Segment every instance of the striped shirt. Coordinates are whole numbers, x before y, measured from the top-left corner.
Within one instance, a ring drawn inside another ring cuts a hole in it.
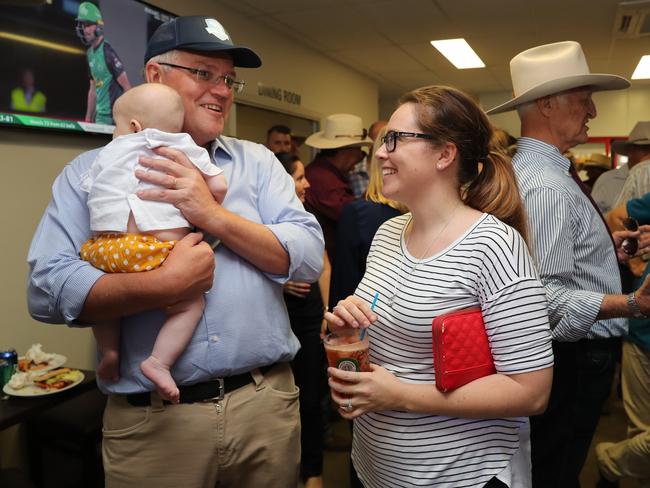
[[[528,215],[532,244],[532,252],[539,270],[541,280],[546,289],[553,338],[559,341],[576,341],[584,338],[591,339],[621,336],[627,332],[628,319],[620,318],[596,321],[604,296],[608,294],[622,294],[621,281],[617,260],[607,228],[592,204],[569,174],[570,161],[562,156],[556,147],[535,139],[523,137],[518,140],[517,151],[513,163],[519,187]]]
[[[380,319],[369,328],[371,363],[381,365],[406,383],[434,385],[435,381],[432,347],[432,318],[450,311],[480,305],[497,371],[504,374],[518,374],[550,367],[553,361],[545,295],[523,240],[518,233],[491,215],[485,214],[449,247],[433,256],[418,261],[406,251],[403,232],[410,219],[410,213],[386,221],[377,232],[370,249],[366,272],[355,293],[370,302],[377,291],[380,297],[375,309]],[[527,426],[527,418],[467,419],[400,411],[370,412],[355,420],[352,457],[360,478],[366,487],[482,487],[489,480],[510,467],[511,460],[519,445],[519,430]]]

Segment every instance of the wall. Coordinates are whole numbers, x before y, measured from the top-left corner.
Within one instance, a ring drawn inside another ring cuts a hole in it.
[[[28,247],[33,233],[50,198],[52,182],[65,164],[81,152],[104,144],[108,139],[104,136],[69,135],[61,133],[45,133],[34,130],[1,128],[0,133],[0,163],[3,185],[0,209],[0,222],[5,231],[5,237],[0,255],[0,268],[4,277],[0,283],[0,308],[3,312],[0,330],[0,348],[14,347],[21,354],[33,343],[41,342],[45,351],[58,352],[68,356],[70,364],[80,367],[88,368],[93,366],[92,341],[88,330],[70,329],[64,326],[40,324],[29,317],[26,304],[25,291],[28,267],[26,261]]]

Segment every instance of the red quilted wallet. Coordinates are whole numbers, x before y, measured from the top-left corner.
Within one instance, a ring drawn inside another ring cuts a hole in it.
[[[479,378],[492,374],[496,372],[480,308],[474,307],[441,315],[433,319],[432,326],[434,363],[436,384],[438,390],[445,392],[455,389]]]

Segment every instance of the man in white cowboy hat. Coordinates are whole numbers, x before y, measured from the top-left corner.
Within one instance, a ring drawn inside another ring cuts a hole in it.
[[[627,163],[605,173],[597,180],[592,192],[592,196],[604,213],[611,211],[615,206],[619,206],[631,198],[641,197],[642,193],[638,191],[641,187],[650,189],[650,164],[644,164],[643,176],[639,175],[635,176],[635,183],[628,187],[629,193],[622,197],[622,192],[628,178],[631,174],[630,170],[643,161],[646,163],[650,162],[650,121],[641,121],[636,124],[626,141],[616,141],[612,146],[612,151],[629,157]]]
[[[633,198],[640,198],[646,193],[650,191],[650,121],[640,121],[634,127],[626,141],[615,141],[612,145],[612,150],[617,153],[628,157],[629,176],[618,197],[615,206],[621,205]]]
[[[650,290],[646,281],[636,294],[623,295],[615,249],[602,216],[580,186],[570,161],[561,155],[575,145],[587,142],[587,122],[598,114],[591,95],[594,91],[624,89],[630,85],[626,79],[615,75],[590,73],[581,45],[571,40],[531,48],[515,56],[510,63],[514,95],[511,100],[488,111],[492,114],[517,109],[521,122],[521,134],[513,164],[529,218],[531,245],[547,294],[555,358],[554,382],[547,412],[531,419],[533,487],[538,488],[562,488],[579,486],[578,476],[583,465],[604,402],[609,395],[619,337],[627,331],[627,318],[650,313]]]
[[[320,150],[314,160],[306,167],[305,174],[311,185],[306,194],[306,205],[313,211],[322,227],[325,239],[325,245],[330,261],[333,262],[335,252],[334,245],[336,237],[337,222],[344,206],[356,199],[349,185],[347,176],[353,167],[367,155],[360,148],[372,146],[373,142],[368,136],[360,117],[349,114],[334,114],[327,117],[324,122],[324,130],[314,133],[306,139],[305,144]]]

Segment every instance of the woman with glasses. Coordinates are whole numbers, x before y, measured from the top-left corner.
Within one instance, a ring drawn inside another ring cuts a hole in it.
[[[525,213],[517,189],[511,164],[503,153],[489,150],[492,127],[482,110],[466,94],[449,87],[429,86],[405,94],[389,122],[387,133],[376,155],[382,166],[384,195],[408,206],[410,213],[389,220],[378,229],[369,253],[365,275],[353,295],[339,302],[332,312],[326,314],[330,329],[369,326],[371,373],[357,373],[328,368],[333,398],[345,418],[355,419],[352,458],[359,476],[366,487],[530,487],[530,469],[527,416],[544,411],[551,386],[553,357],[544,289],[539,281],[526,245]],[[436,389],[432,345],[432,320],[438,315],[475,306],[480,306],[496,372],[444,393]],[[374,311],[369,305],[378,292]]]

